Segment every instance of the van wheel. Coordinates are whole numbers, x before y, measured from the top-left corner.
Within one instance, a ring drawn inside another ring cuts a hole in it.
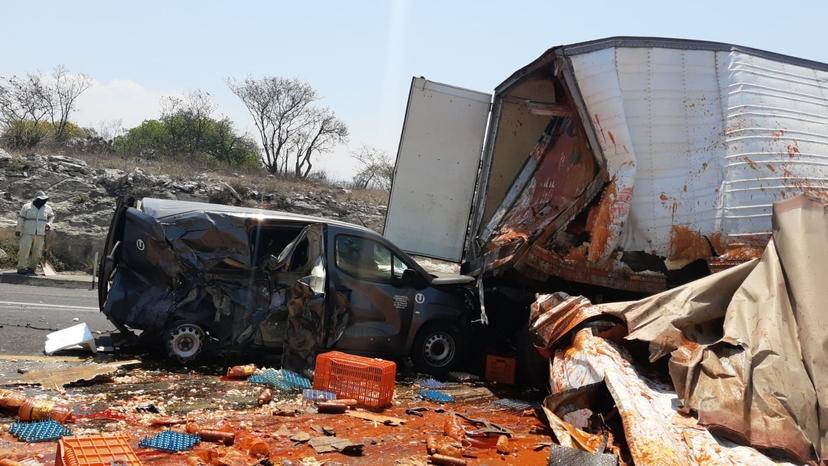
[[[419,371],[435,375],[443,375],[456,369],[462,360],[463,351],[464,347],[460,331],[449,323],[427,323],[418,333],[412,348],[412,358],[415,368]]]
[[[176,359],[182,363],[187,363],[195,360],[204,348],[206,339],[204,330],[199,325],[188,322],[179,322],[169,327],[164,336],[168,356]]]

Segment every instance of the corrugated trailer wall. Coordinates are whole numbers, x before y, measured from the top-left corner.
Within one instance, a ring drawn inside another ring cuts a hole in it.
[[[623,289],[652,292],[664,287],[664,279],[654,276],[698,259],[720,262],[744,260],[759,254],[768,238],[772,203],[805,192],[825,197],[828,179],[828,73],[826,65],[723,44],[665,39],[613,39],[553,49],[557,58],[550,63],[549,52],[535,62],[542,68],[559,70],[554,77],[572,95],[579,114],[569,119],[586,133],[582,139],[603,174],[595,177],[604,183],[597,191],[583,189],[576,202],[579,212],[565,212],[551,191],[568,189],[561,183],[553,183],[541,168],[546,157],[557,157],[558,180],[585,176],[569,148],[567,158],[551,150],[519,173],[489,225],[481,224],[477,239],[484,245],[477,261],[478,269],[495,272],[513,265],[527,273]],[[627,259],[641,256],[637,252],[664,261],[663,266],[646,268]],[[541,199],[536,195],[539,181],[551,192]],[[532,73],[517,74],[510,79],[513,87]],[[533,229],[514,220],[534,216]],[[532,153],[535,158],[544,143],[542,139]],[[557,218],[539,219],[544,212]],[[509,156],[495,152],[490,158]]]

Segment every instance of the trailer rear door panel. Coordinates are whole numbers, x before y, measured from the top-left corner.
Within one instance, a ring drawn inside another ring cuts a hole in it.
[[[429,81],[424,78],[413,78],[397,158],[388,210],[383,234],[402,249],[409,253],[457,262],[461,259],[489,111],[491,95]]]

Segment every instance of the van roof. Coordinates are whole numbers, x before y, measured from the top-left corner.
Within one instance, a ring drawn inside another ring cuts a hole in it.
[[[230,214],[241,217],[288,221],[308,224],[321,223],[354,229],[375,234],[377,233],[363,226],[337,220],[318,217],[264,209],[179,200],[175,200],[152,198],[142,198],[140,210],[154,218],[159,219],[183,213],[199,211],[205,212]]]

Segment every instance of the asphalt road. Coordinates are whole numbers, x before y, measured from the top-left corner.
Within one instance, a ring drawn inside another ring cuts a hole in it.
[[[22,354],[35,355],[42,354],[46,335],[51,332],[84,322],[88,324],[92,331],[108,332],[114,330],[113,326],[98,309],[97,291],[18,285],[0,284],[0,354]]]

